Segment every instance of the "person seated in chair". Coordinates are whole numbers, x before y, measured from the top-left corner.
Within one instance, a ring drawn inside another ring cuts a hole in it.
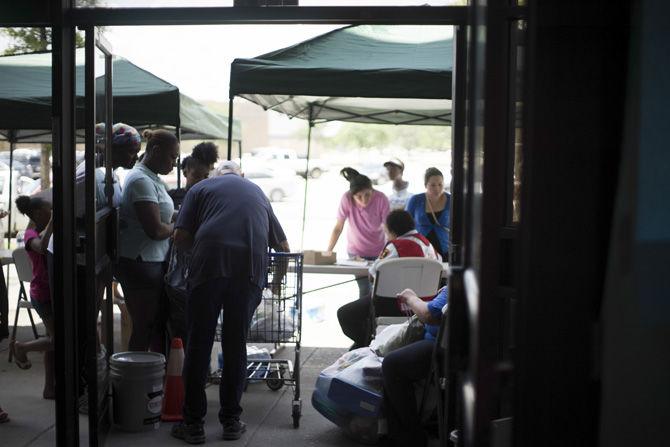
[[[370,279],[374,280],[379,263],[384,260],[399,257],[423,257],[431,259],[438,259],[436,252],[428,240],[416,231],[414,221],[411,215],[403,210],[393,210],[387,216],[384,228],[388,241],[378,258],[369,269]],[[368,345],[371,331],[369,327],[371,301],[372,297],[351,302],[339,308],[337,314],[340,325],[344,333],[355,342],[350,349],[356,349]]]
[[[421,427],[421,419],[417,405],[414,384],[427,378],[430,369],[435,342],[439,329],[439,325],[448,302],[448,289],[444,286],[431,301],[427,302],[418,297],[414,291],[407,289],[397,295],[399,302],[414,312],[425,327],[424,339],[410,344],[393,351],[384,358],[382,364],[382,369],[384,392],[384,404],[388,425],[388,445],[393,446],[411,445],[419,447],[425,446],[427,442],[427,436]]]

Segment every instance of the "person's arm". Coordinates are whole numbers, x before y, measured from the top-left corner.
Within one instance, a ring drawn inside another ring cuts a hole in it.
[[[40,239],[41,239],[40,243],[39,250],[35,250],[42,254],[46,254],[48,250],[49,241],[51,237],[53,230],[53,213],[45,229],[42,233]]]
[[[193,235],[188,231],[182,228],[177,228],[174,233],[174,243],[178,250],[182,252],[186,252],[192,248],[194,240]]]
[[[327,252],[331,253],[333,250],[343,230],[344,224],[344,220],[338,219],[332,231],[329,242]]]
[[[198,226],[197,222],[199,194],[196,188],[191,188],[186,194],[183,200],[182,205],[175,224],[175,229],[173,242],[178,251],[185,252],[190,251],[194,244]]]
[[[401,302],[408,307],[416,314],[419,320],[425,324],[439,324],[440,320],[431,313],[427,303],[420,299],[412,289],[406,289],[396,296]]]
[[[382,223],[382,227],[390,211],[390,203],[387,197],[383,194],[381,194],[382,201],[382,205],[380,208],[380,216],[379,216]]]
[[[166,224],[161,221],[159,207],[156,202],[142,201],[134,202],[134,208],[139,221],[144,231],[149,238],[155,240],[163,240],[169,238],[172,234],[174,227],[173,223]]]
[[[269,232],[269,246],[278,252],[290,252],[290,248],[284,231],[271,206],[268,201]]]
[[[169,223],[163,223],[160,214],[160,210],[155,185],[147,178],[137,178],[131,184],[127,185],[128,201],[132,204],[138,220],[143,230],[148,237],[153,240],[164,240],[170,237],[173,231],[173,224]]]

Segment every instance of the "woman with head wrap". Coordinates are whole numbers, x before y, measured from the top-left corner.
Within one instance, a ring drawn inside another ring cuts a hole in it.
[[[118,168],[131,169],[137,160],[140,148],[141,138],[137,130],[131,126],[123,123],[115,123],[111,129],[112,189],[111,206],[117,209],[120,205],[121,197],[121,188],[118,176],[114,171]],[[106,134],[106,128],[105,123],[99,123],[95,126],[96,160],[94,168],[96,210],[100,210],[109,204],[106,192],[106,171],[104,165]],[[86,165],[85,161],[77,166],[75,177],[75,210],[77,221],[77,243],[85,239],[84,221],[86,197]],[[86,268],[83,253],[83,246],[79,245],[77,249],[77,297],[81,300],[87,299],[86,292]],[[86,349],[99,349],[99,340],[93,344],[81,343],[79,352],[80,364],[80,377],[84,376]],[[51,289],[53,291],[53,249],[53,235],[49,240],[47,252],[47,264]],[[84,305],[78,307],[79,328],[86,328],[87,318]],[[104,284],[99,284],[95,299],[99,309],[101,304],[104,290]],[[81,396],[79,410],[83,413],[87,412],[86,392]]]

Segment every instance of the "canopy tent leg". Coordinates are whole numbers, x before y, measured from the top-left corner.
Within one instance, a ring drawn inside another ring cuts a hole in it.
[[[10,155],[10,161],[9,168],[10,172],[9,179],[9,192],[8,205],[7,238],[7,249],[10,250],[11,238],[11,227],[12,205],[12,193],[13,171],[13,155],[15,148],[15,138],[14,131],[9,131]],[[5,278],[5,287],[9,287],[10,266],[9,263],[6,267]],[[4,315],[5,321],[8,321],[8,315]]]
[[[182,178],[181,171],[181,148],[180,148],[177,161],[177,189],[181,189],[181,176]],[[181,128],[178,124],[178,126],[176,126],[175,134],[177,139],[181,144]]]
[[[9,188],[8,203],[7,230],[7,249],[10,249],[11,238],[12,228],[12,209],[13,205],[12,201],[13,189],[13,156],[16,144],[13,130],[10,134],[10,148],[9,171]]]
[[[312,106],[310,103],[309,110],[308,132],[307,141],[306,168],[305,169],[305,185],[304,189],[303,210],[302,220],[301,237],[300,250],[302,251],[304,248],[304,236],[306,221],[307,199],[308,188],[309,170],[309,164],[311,153],[311,141],[312,129],[314,126],[314,122],[312,118]]]
[[[232,149],[233,127],[233,103],[234,97],[230,97],[229,101],[228,124],[228,129],[227,152],[227,160],[232,160]]]
[[[241,168],[242,160],[242,143],[241,139],[239,140],[237,140],[238,150],[238,154],[240,162],[240,166]]]

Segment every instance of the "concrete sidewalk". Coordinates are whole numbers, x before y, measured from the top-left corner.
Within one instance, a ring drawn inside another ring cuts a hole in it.
[[[336,360],[345,350],[340,348],[319,348],[307,347],[302,349],[301,391],[303,404],[300,428],[292,428],[291,408],[293,389],[286,386],[278,391],[272,391],[263,383],[250,384],[243,398],[244,411],[242,418],[248,425],[247,433],[239,441],[227,442],[228,445],[264,447],[278,445],[295,447],[316,445],[331,446],[358,445],[346,438],[341,431],[312,408],[310,400],[316,379],[321,370]],[[52,446],[55,442],[55,402],[42,399],[43,367],[41,355],[31,354],[32,368],[25,371],[18,369],[15,364],[7,362],[8,341],[4,340],[0,345],[0,405],[10,414],[11,422],[0,425],[0,445],[5,446]],[[153,445],[175,446],[186,445],[181,441],[172,438],[169,434],[171,424],[162,423],[158,430],[141,433],[124,433],[114,428],[110,433],[105,445],[112,446]],[[207,388],[209,405],[206,423],[207,443],[221,443],[221,427],[218,421],[218,386],[212,385]],[[22,326],[17,339],[27,339],[31,337],[30,327]],[[80,416],[81,433],[85,433],[88,420],[86,416]],[[282,353],[282,357],[293,358],[293,347],[287,347]],[[88,444],[82,438],[82,445]]]
[[[302,364],[301,378],[302,416],[299,429],[292,429],[291,407],[293,392],[287,386],[274,393],[264,383],[250,384],[243,398],[244,413],[242,417],[248,425],[248,431],[240,441],[228,443],[232,445],[300,447],[310,445],[341,446],[358,445],[346,438],[338,428],[315,411],[311,405],[311,395],[319,372],[345,352],[351,341],[341,333],[336,316],[337,308],[359,295],[354,281],[347,284],[304,296],[302,342],[314,347],[303,347],[301,354]],[[0,406],[9,413],[11,421],[0,425],[0,446],[52,446],[55,442],[55,402],[42,399],[43,369],[42,354],[30,353],[29,357],[33,365],[31,369],[24,371],[8,361],[8,338],[0,342]],[[107,446],[156,445],[186,445],[169,435],[170,424],[162,424],[159,430],[147,433],[129,434],[113,429],[106,441]],[[218,388],[212,384],[207,390],[209,404],[206,429],[209,443],[220,442],[221,429],[217,419],[218,407]],[[305,291],[335,283],[342,279],[328,275],[305,275]],[[14,269],[10,267],[9,296],[10,325],[13,323],[19,286]],[[17,340],[33,339],[27,312],[22,309],[19,314]],[[115,352],[120,352],[120,314],[115,306]],[[80,432],[85,436],[88,420],[86,416],[80,416]],[[293,348],[289,346],[279,356],[293,359]],[[40,335],[46,331],[34,312]],[[87,439],[80,444],[87,445]]]

